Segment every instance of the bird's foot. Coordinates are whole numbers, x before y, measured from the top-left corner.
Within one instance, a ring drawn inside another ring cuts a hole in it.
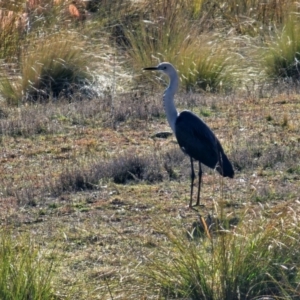
[[[189,208],[192,209],[196,210],[196,207],[202,208],[200,207],[205,207],[205,205],[203,204],[195,204],[193,205],[189,205]]]
[[[199,210],[196,208],[200,208],[205,206],[203,205],[191,205],[187,206],[188,211],[189,210],[192,210],[198,212],[199,214]]]
[[[197,211],[197,210],[194,206],[186,205],[184,206],[180,209],[180,210],[184,212],[188,212],[192,210]]]
[[[197,203],[199,204],[195,203],[197,204],[192,205],[192,207],[197,207],[197,206],[201,207],[205,207],[205,205],[203,204]]]
[[[198,212],[199,212],[197,208],[197,207],[202,208],[206,206],[203,204],[193,204],[195,205],[190,204],[189,205],[185,205],[182,209],[182,211],[186,211],[187,212],[192,210]]]

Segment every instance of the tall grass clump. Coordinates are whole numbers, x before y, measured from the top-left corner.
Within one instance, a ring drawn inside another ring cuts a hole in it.
[[[182,86],[188,91],[203,90],[213,92],[218,92],[232,89],[235,83],[235,80],[233,74],[235,71],[235,67],[229,53],[222,50],[217,39],[208,43],[207,36],[202,35],[192,44],[187,47],[183,53],[183,55],[180,60],[180,64],[178,65],[178,69],[180,76]]]
[[[192,20],[183,8],[185,8],[184,1],[179,4],[171,0],[161,2],[157,1],[151,6],[151,13],[146,14],[135,27],[127,27],[126,34],[129,44],[126,50],[130,57],[130,65],[140,71],[142,67],[159,64],[159,62],[168,61],[174,64],[178,70],[180,74],[182,85],[185,90],[208,89],[211,91],[216,91],[226,86],[230,87],[233,82],[228,69],[229,65],[227,62],[228,53],[222,49],[216,35],[210,37],[209,41],[207,35],[200,30],[202,24],[200,20]],[[168,6],[162,5],[168,2]]]
[[[15,62],[19,55],[20,51],[20,43],[22,36],[21,31],[17,27],[18,18],[19,18],[17,14],[10,15],[4,10],[0,12],[0,42],[1,40],[0,47],[0,59],[6,62]]]
[[[299,255],[299,249],[300,243],[298,238],[300,230],[299,219],[295,210],[287,205],[280,207],[281,215],[277,217],[269,218],[264,217],[265,212],[246,217],[251,211],[246,211],[242,221],[235,227],[223,228],[220,224],[215,224],[210,227],[216,229],[212,233],[212,240],[197,238],[192,232],[188,234],[184,231],[171,230],[167,225],[160,226],[159,232],[165,235],[168,242],[148,257],[147,269],[143,272],[142,283],[152,289],[156,289],[164,298],[209,299],[214,300],[229,299],[233,300],[244,299],[253,299],[257,297],[269,296],[286,299],[300,296],[298,287],[300,260]]]
[[[80,90],[83,86],[87,85],[91,76],[87,69],[90,64],[87,56],[83,48],[83,43],[79,41],[79,37],[71,33],[53,34],[37,40],[30,41],[29,46],[24,49],[22,54],[20,63],[21,67],[21,76],[15,80],[11,80],[7,78],[2,81],[0,85],[0,90],[3,96],[11,103],[17,104],[21,101],[41,101],[53,97],[57,98],[62,92],[66,96]]]
[[[300,76],[300,63],[299,65],[300,57],[300,30],[299,19],[295,16],[291,15],[285,23],[283,28],[275,37],[269,44],[264,57],[263,64],[264,64],[267,76],[272,79],[284,78],[288,78],[294,80],[299,80]]]
[[[230,0],[225,2],[220,1],[212,2],[210,13],[210,17],[214,16],[215,22],[211,23],[214,28],[219,28],[222,26],[230,30],[235,29],[236,33],[240,35],[256,36],[260,35],[264,35],[264,31],[268,29],[269,26],[273,27],[275,24],[279,25],[285,21],[287,13],[292,5],[294,5],[294,1],[290,0],[282,1],[274,1],[246,0],[241,1],[239,0]],[[210,3],[207,0],[205,4]]]
[[[152,4],[146,7],[146,11],[152,12],[141,16],[139,22],[127,27],[125,33],[129,43],[129,47],[126,48],[131,58],[135,68],[138,69],[143,66],[153,63],[153,60],[157,62],[167,59],[174,62],[178,56],[178,52],[182,49],[186,47],[191,40],[191,23],[183,17],[183,14],[180,9],[181,7],[176,5],[175,1],[168,6],[164,6],[164,1],[154,1]]]
[[[197,18],[199,18],[200,17],[203,10],[203,6],[205,2],[205,0],[195,0],[191,1],[187,0],[185,2],[187,8],[190,9],[190,14],[191,12],[192,17]]]
[[[26,299],[39,300],[46,300],[55,299],[51,285],[53,270],[53,264],[45,260],[36,246],[31,240],[23,237],[13,237],[11,233],[1,229],[0,236],[0,288],[0,298],[4,300],[22,300]]]

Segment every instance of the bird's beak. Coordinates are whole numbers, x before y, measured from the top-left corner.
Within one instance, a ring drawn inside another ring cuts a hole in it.
[[[143,70],[158,70],[158,68],[156,67],[145,67],[147,68],[143,68]]]

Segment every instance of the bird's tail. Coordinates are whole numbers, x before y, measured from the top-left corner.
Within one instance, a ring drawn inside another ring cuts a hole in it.
[[[232,178],[234,177],[234,172],[233,167],[231,163],[227,157],[225,153],[220,153],[219,161],[216,167],[216,169],[223,177],[227,177]]]

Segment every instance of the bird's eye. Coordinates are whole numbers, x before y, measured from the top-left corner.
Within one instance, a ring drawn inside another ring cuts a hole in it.
[[[164,65],[163,70],[166,70],[168,68],[165,66]]]

